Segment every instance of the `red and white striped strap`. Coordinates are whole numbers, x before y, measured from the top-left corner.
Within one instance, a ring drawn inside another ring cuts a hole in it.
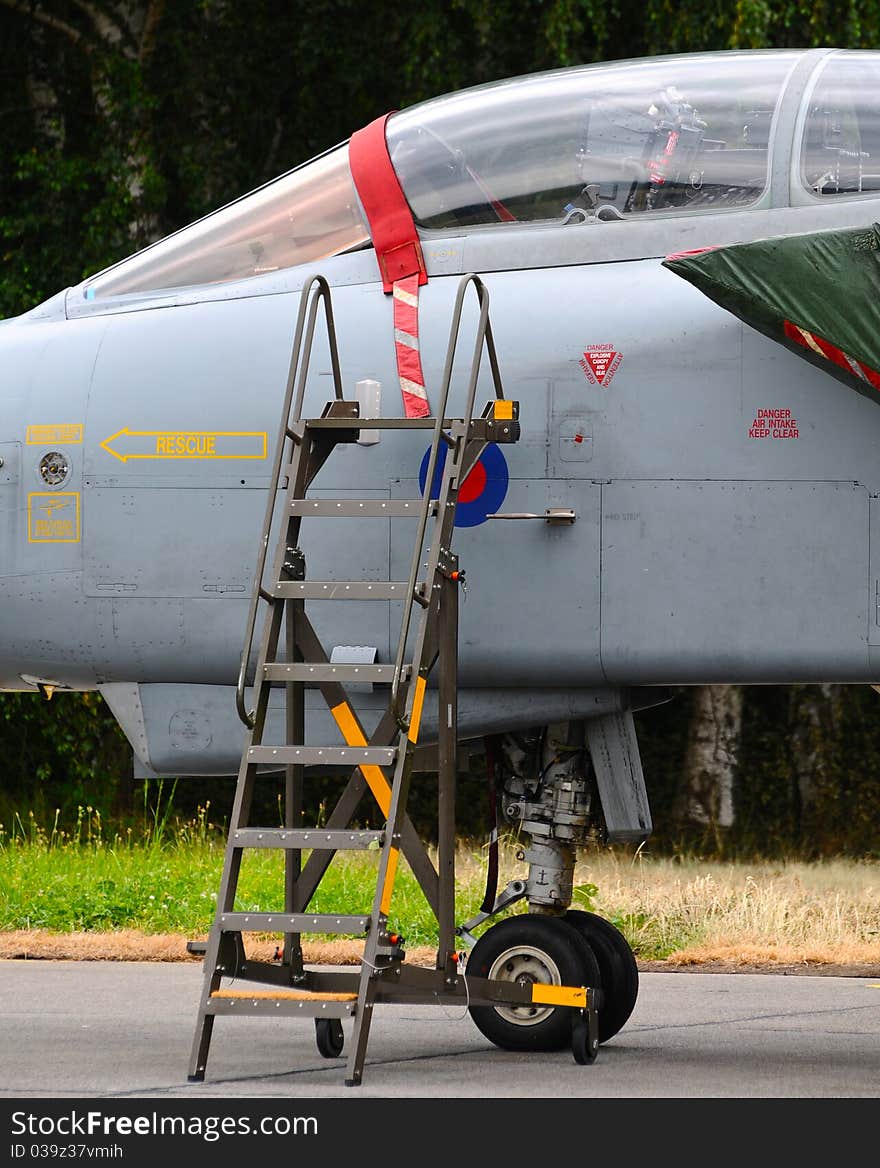
[[[418,319],[418,289],[428,279],[418,235],[412,215],[390,160],[385,134],[385,125],[389,115],[384,115],[352,135],[349,145],[349,161],[352,177],[367,218],[383,283],[383,292],[392,294],[395,353],[405,417],[422,417],[431,415],[420,357]]]
[[[411,275],[395,282],[392,291],[393,299],[394,335],[398,372],[405,413],[409,418],[429,416],[430,412],[420,355],[418,327],[418,275]]]
[[[790,340],[811,350],[817,355],[825,358],[874,388],[880,390],[880,373],[855,357],[847,353],[824,338],[788,320],[784,320],[784,335]]]

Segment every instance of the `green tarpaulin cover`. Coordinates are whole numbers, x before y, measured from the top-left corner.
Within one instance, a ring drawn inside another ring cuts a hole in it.
[[[869,226],[778,237],[667,257],[662,264],[751,326],[880,404],[880,223]]]

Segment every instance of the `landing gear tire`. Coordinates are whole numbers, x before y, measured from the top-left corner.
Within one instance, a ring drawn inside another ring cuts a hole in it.
[[[617,1034],[630,1017],[638,997],[639,980],[636,960],[631,948],[622,933],[608,921],[594,913],[570,909],[564,918],[588,943],[595,956],[600,971],[602,998],[598,1014],[599,1042],[604,1043]]]
[[[582,934],[563,919],[523,913],[497,923],[479,938],[468,957],[465,974],[483,978],[533,984],[600,987],[600,972],[596,956]],[[502,1049],[517,1051],[546,1051],[562,1049],[573,1044],[572,1008],[535,1004],[527,1005],[473,1006],[468,1009],[476,1026],[486,1038]]]
[[[315,1019],[316,1037],[318,1051],[325,1058],[336,1058],[341,1055],[344,1044],[344,1033],[340,1019]]]

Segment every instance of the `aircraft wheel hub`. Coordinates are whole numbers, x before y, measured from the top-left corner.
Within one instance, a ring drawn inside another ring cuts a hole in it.
[[[518,946],[502,952],[492,965],[488,975],[492,979],[513,981],[521,985],[542,984],[562,985],[562,980],[558,966],[542,948],[528,946]],[[525,1006],[496,1006],[497,1013],[512,1023],[523,1026],[534,1025],[542,1021],[552,1007],[529,1005]]]

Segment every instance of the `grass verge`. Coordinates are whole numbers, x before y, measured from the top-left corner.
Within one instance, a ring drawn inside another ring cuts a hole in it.
[[[849,860],[725,863],[686,857],[656,857],[643,847],[635,851],[608,849],[582,854],[576,867],[573,907],[596,911],[621,929],[641,963],[684,967],[848,967],[880,971],[880,862]],[[148,817],[137,831],[106,833],[97,814],[83,807],[74,831],[40,827],[31,816],[0,827],[0,957],[32,957],[170,960],[187,960],[186,941],[205,939],[213,919],[226,836],[208,821],[208,807],[187,823]],[[315,912],[369,913],[374,890],[376,856],[369,853],[337,853],[310,906]],[[392,902],[391,925],[405,936],[412,960],[432,960],[436,942],[435,919],[407,863],[401,860]],[[257,850],[245,853],[235,906],[238,911],[282,911],[283,857],[279,852]],[[482,845],[462,840],[456,858],[456,920],[464,921],[477,914],[485,891],[487,853]],[[359,941],[307,937],[307,960],[357,961]],[[527,866],[517,859],[518,840],[508,835],[501,843],[499,886],[527,875]],[[273,952],[276,937],[252,937],[249,950],[256,957]],[[510,911],[525,911],[524,900]]]

